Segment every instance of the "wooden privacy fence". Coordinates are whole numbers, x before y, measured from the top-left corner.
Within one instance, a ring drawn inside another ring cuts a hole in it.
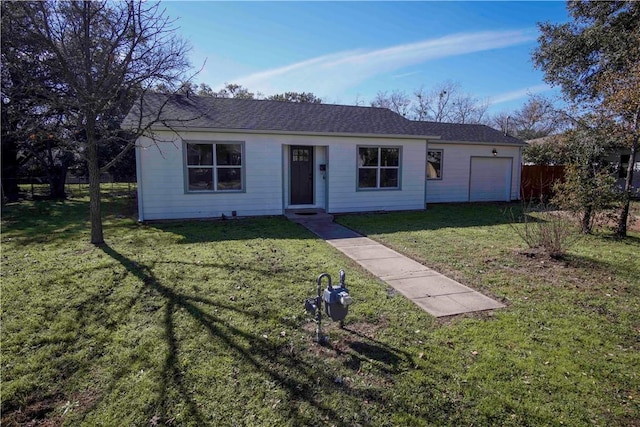
[[[524,200],[548,200],[553,194],[553,187],[556,182],[564,180],[565,170],[564,166],[528,165],[523,165],[521,171],[521,198]]]

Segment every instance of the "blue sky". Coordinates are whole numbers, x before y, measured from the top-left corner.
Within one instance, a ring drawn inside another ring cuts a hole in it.
[[[410,93],[421,86],[427,89],[448,80],[459,83],[462,90],[490,103],[490,113],[513,110],[520,107],[531,93],[557,97],[558,91],[544,84],[542,72],[534,68],[530,58],[538,34],[536,24],[543,21],[564,22],[568,20],[564,1],[531,2],[252,2],[162,1],[168,15],[178,19],[179,32],[192,46],[190,57],[194,67],[199,68],[206,61],[204,68],[195,80],[219,89],[225,82],[242,84],[250,90],[268,95],[287,91],[312,92],[328,103],[354,104],[358,100],[368,105],[378,91],[400,90]]]

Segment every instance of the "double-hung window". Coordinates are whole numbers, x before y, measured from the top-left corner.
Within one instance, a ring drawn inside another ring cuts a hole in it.
[[[426,171],[427,179],[442,179],[442,168],[443,150],[427,150],[427,167]]]
[[[224,142],[206,143],[199,142],[197,143],[186,143],[186,165],[187,191],[191,192],[206,191],[212,192],[243,191],[243,143]]]
[[[358,147],[358,189],[396,189],[400,188],[400,157],[401,155],[399,147],[368,147]]]

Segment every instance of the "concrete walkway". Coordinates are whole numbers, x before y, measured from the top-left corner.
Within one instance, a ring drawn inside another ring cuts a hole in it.
[[[302,225],[339,250],[429,313],[436,317],[441,317],[471,312],[502,308],[504,305],[425,266],[401,254],[332,221],[332,216],[324,214],[309,216],[290,214],[288,218]]]

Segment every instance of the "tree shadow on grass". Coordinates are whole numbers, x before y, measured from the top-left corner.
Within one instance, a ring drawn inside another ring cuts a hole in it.
[[[637,282],[638,277],[640,277],[640,268],[638,265],[637,260],[628,262],[616,262],[573,254],[567,254],[562,259],[567,265],[585,271],[592,271],[603,276],[607,275],[611,277],[621,278],[631,283]],[[640,253],[640,242],[633,244],[639,248],[636,253]]]
[[[57,238],[65,239],[72,235],[80,233],[88,228],[88,202],[71,200],[54,201],[48,200],[25,202],[8,204],[3,213],[3,232],[8,232],[22,239],[24,244],[37,243]]]
[[[234,326],[224,319],[207,311],[204,307],[216,307],[233,310],[242,315],[261,318],[276,315],[267,313],[258,313],[218,303],[205,298],[191,296],[178,292],[160,282],[149,267],[133,262],[109,246],[104,244],[101,249],[144,283],[147,288],[151,289],[165,299],[164,326],[164,337],[168,352],[163,365],[161,392],[157,402],[158,413],[150,414],[150,418],[157,416],[162,423],[170,421],[172,404],[176,391],[186,410],[182,415],[197,425],[207,425],[209,417],[202,413],[185,383],[185,375],[181,369],[180,350],[181,344],[176,335],[175,314],[179,311],[186,312],[216,340],[222,342],[229,353],[257,371],[266,375],[286,393],[288,405],[281,405],[282,415],[296,425],[307,425],[318,421],[299,410],[302,405],[310,405],[333,425],[350,425],[339,411],[325,402],[322,396],[318,396],[318,390],[343,393],[361,400],[375,401],[382,404],[383,398],[381,391],[369,388],[359,389],[335,382],[335,377],[314,363],[303,359],[301,355],[289,351],[266,337]],[[362,345],[358,350],[371,356],[382,355],[369,345]],[[399,361],[390,356],[396,365]],[[389,355],[394,353],[384,349]],[[278,323],[283,320],[274,318]]]
[[[46,200],[24,201],[7,204],[3,209],[3,233],[8,233],[13,238],[18,238],[22,244],[26,245],[61,241],[65,241],[76,236],[89,232],[90,228],[89,215],[89,200],[68,199],[66,200]],[[110,226],[107,222],[115,218],[124,219],[132,216],[134,199],[128,198],[116,198],[112,199],[107,197],[103,202],[103,220],[105,232],[108,233]]]
[[[353,368],[354,365],[358,368],[363,361],[373,361],[379,365],[382,372],[389,374],[395,374],[399,372],[400,364],[404,361],[412,360],[412,355],[405,351],[395,348],[364,334],[355,329],[346,326],[342,329],[357,339],[348,343],[351,359],[346,362],[347,367]]]
[[[230,220],[188,220],[177,222],[156,222],[146,225],[164,233],[172,233],[180,236],[180,243],[185,244],[222,241],[257,239],[293,239],[297,240],[306,239],[318,239],[312,233],[282,217],[264,217],[260,218],[246,218]]]

